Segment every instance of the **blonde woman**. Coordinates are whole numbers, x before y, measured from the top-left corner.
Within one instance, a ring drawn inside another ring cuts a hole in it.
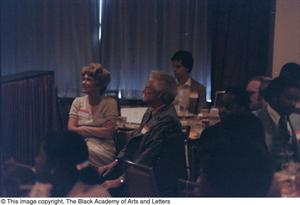
[[[86,140],[89,152],[89,160],[91,164],[97,167],[111,162],[115,156],[115,148],[113,138],[114,131],[118,114],[117,102],[111,97],[107,97],[103,95],[110,81],[110,73],[99,64],[91,64],[82,68],[82,83],[83,91],[86,95],[81,97],[77,97],[73,102],[69,113],[68,130],[73,131],[81,135]]]

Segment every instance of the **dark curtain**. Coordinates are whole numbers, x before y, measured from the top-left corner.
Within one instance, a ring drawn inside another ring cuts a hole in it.
[[[192,52],[194,59],[194,66],[191,76],[205,85],[210,94],[210,61],[211,63],[209,26],[207,24],[207,10],[208,0],[102,0],[102,22],[101,26],[102,34],[100,49],[101,63],[111,71],[112,75],[112,80],[111,85],[113,89],[142,90],[147,80],[149,74],[151,70],[155,69],[173,73],[170,59],[175,52],[180,49],[184,49]]]
[[[32,70],[51,70],[55,71],[55,80],[60,96],[74,96],[79,95],[81,88],[81,76],[80,71],[81,67],[91,62],[99,62],[99,0],[0,0],[1,8],[1,75],[7,75]]]
[[[222,90],[231,86],[245,86],[245,84],[251,77],[259,75],[266,75],[271,68],[272,45],[273,25],[273,12],[274,0],[211,0],[209,3],[209,9],[210,23],[213,27],[212,46],[212,83],[213,91]]]
[[[207,86],[208,97],[210,92],[210,82],[213,83],[214,90],[220,90],[233,85],[243,85],[251,76],[265,74],[270,66],[270,48],[272,44],[271,34],[273,28],[271,14],[272,5],[274,0],[100,0],[1,0],[1,74],[5,75],[30,70],[55,70],[55,80],[60,96],[75,96],[80,94],[80,68],[93,61],[100,62],[112,72],[112,80],[110,89],[131,89],[142,90],[150,70],[157,69],[172,72],[170,58],[177,49],[186,49],[194,54],[195,64],[192,74],[194,78]],[[102,37],[99,56],[99,2],[103,2],[102,11]]]
[[[0,150],[5,158],[13,156],[18,161],[28,164],[33,164],[34,158],[38,153],[41,141],[50,131],[56,128],[56,113],[54,85],[54,76],[53,72],[26,72],[22,74],[18,74],[5,78],[4,76],[1,80],[1,116],[1,123],[2,129],[0,130],[1,138],[1,143],[4,147]]]

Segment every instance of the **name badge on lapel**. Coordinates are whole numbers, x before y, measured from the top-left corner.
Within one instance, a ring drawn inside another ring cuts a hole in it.
[[[149,127],[146,125],[144,125],[143,129],[141,131],[142,134],[146,134],[149,130]]]
[[[197,92],[191,92],[189,97],[195,99],[197,99],[199,96]]]

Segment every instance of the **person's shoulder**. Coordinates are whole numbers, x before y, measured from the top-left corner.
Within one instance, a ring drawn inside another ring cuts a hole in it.
[[[209,135],[207,136],[213,135],[217,133],[219,133],[220,125],[220,123],[217,123],[213,125],[204,129],[201,135],[202,138],[202,135],[205,136]]]
[[[113,103],[117,103],[116,99],[114,97],[110,96],[103,96],[102,100],[104,100],[102,101],[109,104]]]
[[[175,109],[173,105],[170,105],[161,110],[155,118],[156,118],[157,124],[158,125],[165,127],[171,127],[169,128],[179,129],[181,128],[181,124]]]
[[[194,79],[193,78],[189,78],[191,79],[191,86],[193,87],[197,87],[199,89],[206,89],[206,87],[205,86]]]
[[[199,141],[199,145],[204,146],[207,144],[211,144],[214,141],[220,137],[220,123],[218,123],[216,124],[211,126],[204,129],[202,133],[200,135]]]
[[[161,116],[163,119],[163,117],[169,120],[170,121],[179,122],[179,118],[173,105],[169,105],[171,106],[166,107],[165,113],[164,111]]]
[[[261,109],[253,111],[252,110],[252,114],[254,114],[257,118],[262,119],[260,118],[265,118],[268,113],[266,108],[261,108]]]
[[[88,96],[86,95],[83,96],[75,97],[74,101],[83,102],[87,100],[88,100]]]
[[[83,96],[75,97],[72,103],[72,105],[77,106],[81,106],[85,104],[86,101],[87,103],[88,99],[87,95],[85,95]]]

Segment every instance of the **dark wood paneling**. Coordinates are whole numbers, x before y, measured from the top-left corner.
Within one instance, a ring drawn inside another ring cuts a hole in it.
[[[54,73],[50,71],[32,71],[1,78],[1,118],[2,128],[1,132],[2,136],[3,152],[4,157],[14,156],[18,161],[29,164],[33,163],[34,156],[37,154],[41,140],[49,131],[56,128],[56,110],[55,103],[54,80]]]

